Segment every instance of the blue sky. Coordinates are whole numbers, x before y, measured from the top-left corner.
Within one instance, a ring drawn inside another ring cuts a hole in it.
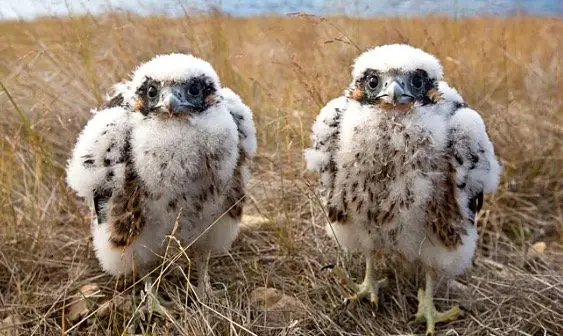
[[[184,12],[182,8],[191,13],[197,13],[215,6],[230,14],[238,16],[270,14],[286,14],[294,12],[304,12],[314,14],[341,14],[374,16],[423,15],[437,13],[452,15],[472,15],[479,14],[510,15],[519,10],[523,10],[531,14],[548,15],[563,15],[563,0],[406,0],[331,0],[327,1],[317,0],[265,0],[261,1],[241,0],[114,0],[0,0],[0,17],[5,19],[22,18],[27,19],[43,15],[66,15],[70,12],[79,14],[87,12],[99,13],[112,9],[119,9],[132,11],[140,14],[157,13],[172,15],[180,15]]]

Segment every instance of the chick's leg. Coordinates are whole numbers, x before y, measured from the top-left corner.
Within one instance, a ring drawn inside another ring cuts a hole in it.
[[[210,256],[210,252],[208,251],[203,253],[201,257],[197,258],[196,262],[197,264],[197,286],[193,288],[195,294],[198,300],[204,300],[211,292],[211,286],[209,278],[208,269]]]
[[[212,298],[219,298],[224,297],[227,293],[226,288],[217,290],[214,290],[211,284],[208,270],[209,268],[209,262],[211,254],[211,250],[206,252],[202,253],[202,255],[196,259],[197,275],[197,286],[192,286],[192,289],[194,292],[198,301],[205,301]]]
[[[373,266],[374,258],[372,254],[368,254],[366,257],[366,268],[365,275],[364,279],[362,283],[358,284],[354,282],[349,279],[344,279],[344,282],[356,293],[352,296],[346,298],[345,303],[354,303],[359,301],[364,298],[368,299],[371,303],[377,306],[379,302],[379,289],[386,287],[388,282],[386,278],[378,280],[375,277]]]
[[[462,316],[463,313],[456,304],[449,310],[442,312],[437,311],[433,302],[433,292],[435,280],[431,272],[426,272],[426,288],[424,291],[421,287],[418,292],[418,302],[419,300],[418,310],[415,316],[415,322],[418,323],[426,322],[427,327],[425,335],[434,335],[435,331],[435,324],[439,322],[454,321],[458,316]]]
[[[158,293],[159,280],[155,284],[153,280],[152,276],[149,275],[142,280],[144,284],[143,299],[145,301],[146,305],[145,309],[140,312],[147,312],[148,314],[157,313],[163,316],[171,316],[167,308],[170,307],[170,303],[165,302]]]

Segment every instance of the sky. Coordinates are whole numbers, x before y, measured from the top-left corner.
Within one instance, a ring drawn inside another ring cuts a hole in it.
[[[43,16],[91,13],[98,14],[110,10],[125,10],[134,12],[142,15],[149,14],[182,15],[186,12],[193,14],[204,12],[212,7],[218,8],[224,12],[236,16],[246,16],[270,14],[279,14],[284,15],[296,12],[302,12],[319,15],[342,14],[357,16],[413,16],[433,14],[444,14],[452,16],[465,16],[481,14],[498,15],[511,15],[520,11],[530,14],[559,16],[563,15],[563,0],[407,0],[290,0],[286,1],[278,0],[120,0],[0,0],[0,19],[31,19],[38,16]]]

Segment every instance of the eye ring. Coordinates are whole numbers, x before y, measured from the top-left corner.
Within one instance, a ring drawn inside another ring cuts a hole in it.
[[[421,75],[417,73],[417,74],[414,75],[411,81],[412,86],[416,89],[421,89],[423,85],[423,79]]]
[[[158,89],[153,85],[152,85],[148,88],[147,93],[148,98],[153,99],[155,99],[158,95]]]
[[[373,90],[377,88],[379,84],[379,80],[378,76],[374,76],[376,75],[369,77],[367,84],[369,88]]]
[[[188,91],[187,89],[189,95],[196,96],[200,94],[203,88],[203,85],[199,82],[194,82],[188,87]]]

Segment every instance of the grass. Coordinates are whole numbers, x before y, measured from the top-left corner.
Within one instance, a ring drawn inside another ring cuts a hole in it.
[[[322,266],[337,263],[359,278],[364,275],[361,259],[344,253],[324,233],[325,219],[314,192],[318,177],[305,172],[302,151],[309,143],[309,129],[321,106],[340,93],[348,83],[351,62],[364,49],[381,43],[406,42],[430,51],[442,60],[447,81],[458,88],[470,104],[482,113],[505,169],[499,191],[488,198],[478,221],[480,240],[473,267],[449,286],[442,285],[437,292],[437,306],[443,308],[457,301],[467,313],[464,318],[438,327],[439,332],[450,335],[563,335],[563,240],[563,95],[563,21],[559,18],[512,17],[508,18],[479,17],[457,20],[437,17],[376,19],[322,18],[300,15],[284,17],[232,18],[216,14],[204,17],[163,18],[122,15],[87,16],[0,23],[0,127],[0,322],[0,333],[28,335],[128,335],[134,333],[184,335],[376,335],[422,333],[425,329],[409,321],[416,310],[416,290],[423,280],[417,268],[406,268],[392,259],[382,259],[376,269],[391,276],[390,286],[384,291],[379,311],[364,303],[349,311],[340,304],[347,292]],[[247,212],[268,217],[269,223],[244,229],[229,255],[213,258],[210,269],[212,281],[228,286],[227,296],[204,304],[187,300],[184,256],[164,262],[171,267],[159,275],[159,293],[170,301],[169,316],[141,316],[142,297],[139,286],[129,289],[101,272],[90,245],[88,211],[64,184],[64,167],[77,134],[112,84],[124,78],[136,65],[158,53],[191,52],[213,63],[225,85],[237,90],[255,113],[260,147],[250,191],[253,201],[247,203]],[[274,287],[301,301],[307,310],[296,323],[277,327],[251,306],[250,292],[257,286]],[[76,294],[82,285],[97,283],[104,298],[90,299],[93,315],[72,324],[68,307],[81,298]],[[123,302],[108,315],[97,314],[101,303],[116,296]],[[530,245],[544,241],[548,247],[536,258],[529,258]]]

